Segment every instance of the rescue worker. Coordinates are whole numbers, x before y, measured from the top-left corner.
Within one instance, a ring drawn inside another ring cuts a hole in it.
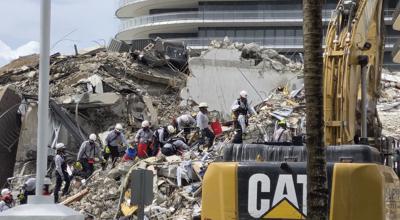
[[[164,146],[176,131],[175,127],[171,125],[168,125],[170,126],[160,128],[155,131],[153,137],[154,141],[153,142],[153,149],[152,156],[156,156],[161,148]]]
[[[20,204],[26,204],[27,202],[28,196],[33,195],[35,195],[36,183],[36,178],[29,178],[24,184],[22,187],[22,191],[18,196],[19,202],[20,200]],[[49,188],[51,184],[51,181],[49,177],[45,177],[43,185],[43,195],[50,195],[50,190]]]
[[[240,144],[243,143],[243,138],[242,134],[243,134],[242,130],[242,126],[239,123],[238,118],[239,114],[239,110],[240,106],[238,105],[234,105],[232,108],[232,116],[233,124],[234,134],[233,138],[232,143],[236,144]]]
[[[86,179],[87,178],[91,176],[94,171],[94,166],[95,160],[99,159],[99,161],[101,157],[100,154],[100,150],[98,145],[96,142],[97,138],[95,134],[90,134],[89,136],[89,140],[83,142],[80,147],[77,157],[77,161],[81,163],[82,167],[82,177]]]
[[[238,114],[237,119],[241,127],[243,133],[246,133],[246,128],[248,124],[248,119],[249,115],[255,115],[257,114],[253,108],[249,105],[247,97],[248,96],[247,92],[243,90],[243,91],[240,92],[240,97],[233,103],[232,108],[232,110],[234,106],[239,106],[238,110],[237,108]]]
[[[116,160],[120,157],[119,148],[125,146],[125,147],[129,146],[125,137],[123,133],[122,132],[123,128],[121,124],[117,123],[113,131],[108,134],[106,138],[106,145],[104,151],[104,157],[105,161],[107,161],[111,154],[112,164],[113,168],[115,165]]]
[[[191,130],[191,128],[195,128],[196,126],[196,121],[192,116],[188,114],[186,114],[179,116],[176,120],[177,125],[177,129],[180,131],[184,131],[185,134],[189,134]]]
[[[161,149],[162,154],[166,156],[170,156],[179,154],[180,156],[184,151],[189,150],[190,147],[181,139],[179,138],[172,138],[174,139],[170,139]]]
[[[209,148],[214,145],[213,144],[215,136],[214,134],[209,127],[208,108],[208,107],[207,103],[203,103],[205,102],[199,104],[199,111],[196,117],[197,126],[199,129],[202,135],[202,139],[200,143],[203,144],[205,143],[205,137],[208,138],[208,144],[205,146]]]
[[[0,208],[0,212],[6,211],[7,210],[11,208],[15,205],[15,202],[12,195],[10,190],[6,188],[4,188],[3,190],[2,188],[1,195]]]
[[[280,120],[277,125],[278,126],[273,135],[273,141],[276,142],[291,142],[292,140],[291,136],[290,131],[287,127],[286,122],[285,120]]]
[[[55,163],[56,177],[56,184],[54,190],[54,195],[55,203],[59,203],[59,192],[61,188],[63,181],[65,182],[64,189],[63,187],[62,195],[66,195],[67,194],[69,189],[70,181],[69,175],[67,171],[67,165],[65,155],[65,145],[62,143],[58,143],[56,146],[56,155],[54,159]]]
[[[150,155],[149,154],[148,150],[150,149],[151,141],[152,143],[153,134],[152,130],[150,128],[150,123],[146,120],[142,122],[142,127],[136,134],[135,139],[135,143],[136,143],[138,147],[137,156],[140,158],[145,158]]]
[[[22,192],[23,191],[19,196],[18,194],[18,199],[20,200],[20,204],[25,204],[27,203],[27,199],[29,195],[35,195],[35,189],[36,179],[34,178],[29,178],[24,184],[22,188]]]

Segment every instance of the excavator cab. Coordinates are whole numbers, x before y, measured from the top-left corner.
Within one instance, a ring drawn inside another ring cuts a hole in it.
[[[208,168],[203,180],[202,199],[202,219],[206,220],[231,219],[305,219],[307,214],[306,198],[307,192],[307,154],[305,146],[286,146],[255,144],[227,144],[224,149],[224,162],[213,163]],[[383,156],[376,148],[364,145],[342,145],[327,147],[327,170],[330,205],[330,220],[400,219],[400,187],[398,177],[391,168],[383,165]]]

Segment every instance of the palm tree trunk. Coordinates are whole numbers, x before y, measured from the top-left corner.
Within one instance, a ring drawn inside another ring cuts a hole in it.
[[[326,165],[325,148],[323,141],[323,77],[322,36],[323,32],[322,25],[322,0],[303,0],[303,10],[304,16],[303,21],[304,43],[304,80],[306,100],[306,112],[307,116],[306,123],[306,129],[307,133],[306,142],[308,154],[307,173],[307,219],[314,220],[323,220],[328,219],[328,200],[327,177]]]

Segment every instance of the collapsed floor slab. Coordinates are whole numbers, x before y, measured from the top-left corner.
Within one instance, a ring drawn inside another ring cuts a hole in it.
[[[245,60],[241,58],[241,51],[234,49],[210,49],[204,53],[199,57],[192,58],[189,62],[189,67],[191,71],[191,75],[187,80],[187,85],[181,92],[181,96],[183,100],[193,100],[198,103],[201,102],[208,102],[210,110],[216,110],[222,112],[225,116],[229,114],[231,110],[231,106],[241,90],[246,90],[249,95],[249,101],[254,105],[258,104],[268,97],[272,90],[280,86],[288,86],[291,90],[295,90],[301,87],[303,80],[298,78],[299,71],[292,72],[284,70],[278,71],[271,67],[272,61],[264,60],[256,66],[254,60]]]

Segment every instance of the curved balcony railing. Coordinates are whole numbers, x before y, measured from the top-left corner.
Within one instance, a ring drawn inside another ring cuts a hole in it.
[[[126,6],[140,2],[146,1],[148,0],[119,0],[119,9]],[[384,11],[384,16],[387,17],[392,17],[393,14],[395,10],[393,9],[389,9]],[[330,9],[332,10],[325,10],[330,12],[329,13],[335,9]]]
[[[124,31],[131,28],[155,24],[165,22],[183,22],[188,21],[199,22],[203,22],[210,21],[208,22],[229,21],[244,21],[244,20],[257,22],[257,21],[261,22],[271,20],[283,20],[289,22],[294,19],[302,19],[302,11],[262,11],[258,12],[250,11],[215,11],[201,12],[198,11],[194,12],[189,12],[169,13],[150,15],[144,16],[128,19],[123,19],[120,27],[120,31]]]
[[[273,11],[257,11],[259,12],[251,11],[198,11],[190,12],[168,13],[150,15],[127,19],[121,19],[120,32],[139,27],[167,23],[184,23],[190,21],[198,23],[207,22],[239,22],[243,21],[252,22],[271,22],[278,21],[290,23],[292,21],[298,22],[302,20],[303,12],[300,10],[291,10],[293,11],[285,10],[275,10]],[[332,10],[324,10],[323,15],[324,21],[328,21],[332,14]],[[393,14],[393,10],[384,11],[386,16]],[[140,1],[138,0],[122,0],[125,1]]]

